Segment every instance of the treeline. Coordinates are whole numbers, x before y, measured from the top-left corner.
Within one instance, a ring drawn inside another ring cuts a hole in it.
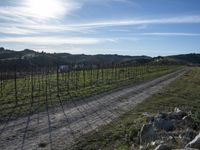
[[[21,51],[17,51],[7,50],[3,48],[0,48],[0,64],[1,68],[13,69],[14,66],[17,66],[17,68],[25,69],[31,67],[29,66],[35,67],[39,67],[39,68],[51,66],[61,65],[82,64],[89,66],[92,64],[93,65],[108,64],[117,64],[122,63],[128,61],[143,59],[151,59],[150,57],[144,56],[130,56],[110,55],[86,55],[82,54],[78,55],[74,55],[66,53],[54,53],[36,52],[32,50],[28,50],[28,49]]]
[[[0,48],[0,69],[1,71],[6,70],[10,70],[14,71],[16,67],[19,70],[29,70],[32,68],[46,68],[50,66],[56,67],[58,64],[59,66],[66,65],[70,66],[77,65],[78,65],[86,67],[90,67],[93,65],[97,66],[116,65],[122,64],[123,65],[143,65],[147,64],[152,65],[150,64],[165,65],[199,65],[200,63],[200,54],[194,54],[176,55],[172,56],[162,57],[161,56],[152,58],[153,57],[143,56],[132,56],[110,55],[86,55],[82,54],[78,55],[74,55],[66,53],[54,53],[36,52],[32,50],[26,49],[22,51],[17,51],[9,50],[2,48]]]

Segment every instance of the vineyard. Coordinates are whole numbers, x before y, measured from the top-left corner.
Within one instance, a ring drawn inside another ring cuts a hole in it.
[[[131,84],[141,81],[157,77],[157,76],[173,71],[177,66],[149,66],[145,66],[123,67],[119,67],[95,68],[80,69],[73,66],[73,69],[62,70],[58,67],[52,68],[47,68],[39,70],[32,70],[28,72],[17,72],[17,70],[14,72],[2,72],[1,75],[0,96],[1,94],[0,103],[0,119],[6,118],[8,114],[12,113],[14,115],[22,115],[27,113],[25,112],[35,112],[43,110],[46,108],[46,103],[48,103],[48,107],[52,107],[57,103],[63,103],[75,99],[82,99],[86,97],[113,89],[124,85]]]
[[[0,78],[1,79],[0,86],[0,126],[1,124],[0,132],[0,136],[5,131],[10,121],[19,119],[24,116],[28,116],[27,121],[25,127],[25,133],[23,137],[23,145],[26,138],[26,133],[28,129],[31,120],[31,116],[38,113],[38,125],[40,121],[39,116],[39,112],[47,112],[47,116],[49,129],[49,133],[51,133],[51,119],[49,113],[50,110],[56,107],[59,107],[65,112],[64,108],[67,103],[73,103],[80,100],[85,101],[83,100],[91,96],[121,88],[125,86],[137,84],[145,81],[154,79],[160,76],[176,71],[181,66],[157,65],[118,65],[98,66],[94,66],[86,67],[75,65],[69,66],[60,66],[44,68],[41,69],[35,68],[28,69],[27,71],[15,69],[15,71],[1,71]],[[50,138],[50,143],[52,143],[51,135]]]

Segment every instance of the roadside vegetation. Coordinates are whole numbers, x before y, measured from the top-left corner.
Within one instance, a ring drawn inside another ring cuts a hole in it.
[[[80,140],[74,145],[73,149],[81,149],[85,150],[96,149],[102,149],[106,150],[107,149],[126,150],[130,149],[131,145],[134,143],[137,147],[139,146],[138,139],[138,134],[142,125],[146,122],[146,118],[143,113],[157,114],[159,112],[166,112],[173,111],[175,107],[177,107],[185,111],[190,112],[192,117],[196,122],[200,123],[200,75],[199,77],[200,71],[200,67],[194,67],[190,68],[188,72],[165,88],[158,93],[149,98],[143,102],[139,104],[131,110],[110,124],[100,128],[98,131],[94,131],[80,138]],[[180,148],[181,144],[180,146],[177,142],[177,148]]]

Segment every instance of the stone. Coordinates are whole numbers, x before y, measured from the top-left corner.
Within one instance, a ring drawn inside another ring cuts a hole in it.
[[[177,107],[175,107],[174,110],[174,112],[180,112],[181,110]]]
[[[185,116],[187,116],[187,113],[179,109],[180,108],[175,108],[174,112],[169,113],[168,115],[169,119],[173,119],[180,120]]]
[[[166,144],[162,144],[158,145],[155,149],[156,150],[171,150],[171,148]]]
[[[144,146],[140,145],[139,150],[145,150]]]
[[[200,132],[193,140],[186,145],[186,149],[187,147],[191,148],[195,148],[200,149]]]
[[[172,149],[175,150],[199,150],[195,148],[184,148],[182,149]]]
[[[150,141],[154,140],[156,137],[156,133],[154,129],[152,124],[144,124],[141,129],[139,135],[141,145],[143,143],[148,143]]]
[[[173,122],[174,128],[175,129],[183,129],[184,125],[182,120],[171,119],[172,124]]]
[[[164,141],[160,140],[154,140],[156,141],[152,141],[150,144],[151,147],[155,147],[161,144],[164,144]]]
[[[169,145],[173,145],[177,144],[177,142],[174,136],[169,136],[166,140]]]
[[[136,150],[135,145],[133,143],[130,148],[130,150]]]
[[[168,114],[160,112],[161,113],[159,113],[154,117],[159,118],[165,119],[166,117],[167,119]]]
[[[190,141],[193,139],[194,139],[197,134],[194,130],[188,128],[185,132],[182,133],[180,137],[186,139]]]
[[[195,128],[195,122],[192,117],[188,116],[184,116],[182,119],[184,126],[189,127],[193,129]]]
[[[168,131],[173,131],[174,127],[173,122],[171,120],[167,119],[159,118],[155,118],[154,125],[157,129],[166,130],[164,131],[170,132]]]

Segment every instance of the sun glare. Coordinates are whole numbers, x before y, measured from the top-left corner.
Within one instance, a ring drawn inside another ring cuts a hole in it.
[[[27,13],[31,14],[30,15],[30,16],[39,18],[43,19],[48,18],[56,18],[63,15],[65,12],[65,7],[62,2],[61,0],[25,0],[25,5],[27,9]]]

